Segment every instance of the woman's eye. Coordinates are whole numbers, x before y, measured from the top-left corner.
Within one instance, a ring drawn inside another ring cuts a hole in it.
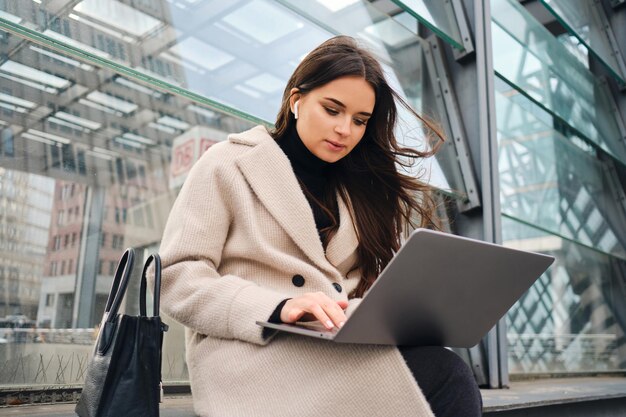
[[[363,120],[357,119],[354,120],[356,125],[359,126],[366,125],[367,122]]]
[[[335,115],[339,114],[339,112],[331,108],[325,107],[325,110],[331,115]]]

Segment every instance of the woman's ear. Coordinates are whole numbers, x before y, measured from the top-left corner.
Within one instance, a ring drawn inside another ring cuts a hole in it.
[[[294,116],[297,120],[297,107],[296,103],[298,102],[301,97],[301,95],[298,89],[293,87],[290,91],[290,99],[289,97],[290,105],[290,109],[294,114]]]

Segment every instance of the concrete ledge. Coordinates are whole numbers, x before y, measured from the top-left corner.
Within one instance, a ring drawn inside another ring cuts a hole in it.
[[[483,397],[485,415],[496,417],[518,417],[526,416],[539,417],[548,416],[552,417],[559,416],[580,417],[626,415],[626,377],[587,377],[581,378],[546,379],[512,382],[510,389],[493,390],[481,390]],[[76,417],[73,411],[75,405],[70,403],[60,403],[58,404],[10,406],[0,408],[0,416],[41,417]],[[191,395],[167,395],[161,407],[161,417],[194,417]]]
[[[496,411],[485,411],[483,417],[617,417],[626,416],[626,397],[621,398],[601,399],[596,400],[571,403],[557,404],[542,406],[533,406],[525,408],[520,408]]]
[[[0,408],[0,416],[41,417],[77,417],[74,412],[75,404],[71,403],[61,403],[57,404],[35,405],[12,406]],[[181,395],[179,396],[166,396],[160,408],[160,417],[196,417],[193,411],[191,395]]]
[[[563,411],[570,406],[581,408],[584,403],[584,408],[589,409],[604,407],[616,407],[616,413],[606,415],[626,415],[617,412],[617,407],[621,411],[626,405],[626,377],[606,377],[569,378],[547,379],[512,382],[509,389],[493,390],[481,390],[485,414],[495,416],[504,415],[509,416],[520,415],[534,416],[545,415],[573,415],[571,414],[555,414],[556,406],[560,406]],[[525,410],[525,413],[503,413],[511,410]],[[538,408],[542,408],[541,413]],[[590,416],[594,414],[586,414]]]
[[[571,403],[575,403],[618,398],[626,398],[626,377],[587,377],[585,378],[570,378],[548,379],[512,382],[509,389],[493,390],[481,390],[485,412],[497,411]]]

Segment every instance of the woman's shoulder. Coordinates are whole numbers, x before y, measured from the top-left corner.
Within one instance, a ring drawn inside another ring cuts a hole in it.
[[[238,159],[258,145],[267,141],[274,141],[264,126],[259,125],[243,132],[230,134],[227,139],[210,146],[200,157],[191,170],[197,172],[199,171],[206,175],[217,172],[228,172],[233,171]]]
[[[274,140],[268,131],[266,127],[262,125],[258,125],[250,129],[239,133],[232,134],[228,136],[228,142],[247,146],[255,146],[261,143]]]
[[[259,125],[248,130],[238,133],[229,134],[226,140],[214,144],[207,149],[196,164],[207,166],[219,166],[232,165],[236,159],[253,147],[265,141],[274,140],[268,132],[266,127]]]

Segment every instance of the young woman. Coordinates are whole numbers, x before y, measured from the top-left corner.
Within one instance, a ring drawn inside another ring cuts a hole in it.
[[[453,353],[440,347],[402,348],[367,345],[345,345],[294,335],[273,333],[256,325],[256,321],[294,322],[300,320],[319,320],[329,328],[340,327],[400,246],[401,235],[411,220],[417,218],[421,226],[434,223],[430,186],[397,171],[397,164],[428,155],[399,146],[394,138],[397,101],[417,116],[386,83],[380,64],[350,37],[335,37],[323,43],[304,59],[287,83],[274,131],[258,126],[211,147],[193,167],[171,211],[159,249],[163,261],[162,308],[169,315],[186,326],[186,353],[196,414],[203,416],[432,416],[478,416],[481,412],[480,394],[469,368]],[[430,132],[441,137],[427,121],[421,120]]]

